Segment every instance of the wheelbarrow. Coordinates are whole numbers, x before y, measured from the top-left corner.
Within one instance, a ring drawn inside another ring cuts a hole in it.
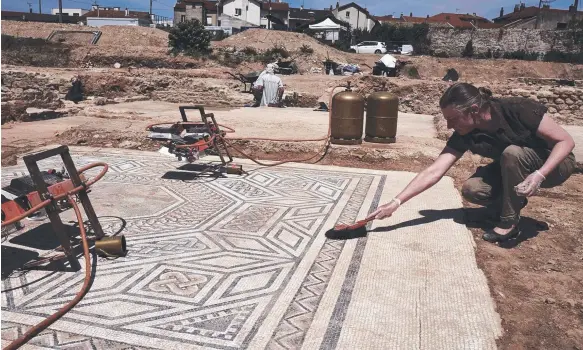
[[[237,73],[236,75],[229,72],[224,72],[243,83],[244,87],[243,92],[246,93],[252,93],[251,89],[253,85],[257,80],[259,78],[260,72],[254,71],[255,72],[251,72],[244,75],[240,73]],[[247,84],[249,84],[249,88],[247,88]]]

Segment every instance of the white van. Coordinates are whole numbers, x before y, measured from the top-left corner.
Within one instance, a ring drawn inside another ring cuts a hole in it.
[[[413,53],[413,46],[411,45],[403,45],[401,48],[400,53],[403,55],[412,55]]]

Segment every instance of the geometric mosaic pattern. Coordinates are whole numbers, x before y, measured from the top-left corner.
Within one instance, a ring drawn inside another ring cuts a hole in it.
[[[245,166],[248,174],[215,179],[204,178],[186,181],[164,178],[164,173],[176,169],[176,163],[158,154],[109,151],[100,153],[72,152],[77,167],[96,161],[105,161],[111,166],[107,175],[93,187],[89,195],[107,235],[120,230],[127,240],[128,256],[112,260],[97,258],[96,276],[90,291],[77,306],[29,343],[38,346],[68,349],[131,349],[258,348],[299,350],[345,243],[327,240],[323,234],[336,223],[354,223],[362,206],[371,211],[377,204],[365,199],[378,192],[381,175],[288,167],[258,168]],[[3,346],[72,299],[83,283],[84,271],[72,272],[35,271],[16,272],[2,281],[2,332]],[[23,165],[2,169],[2,186],[26,170]],[[34,249],[24,246],[12,237],[2,244],[18,249]],[[42,161],[40,167],[60,167],[59,159]],[[41,223],[23,221],[29,228]],[[63,218],[74,219],[70,211],[63,214]]]

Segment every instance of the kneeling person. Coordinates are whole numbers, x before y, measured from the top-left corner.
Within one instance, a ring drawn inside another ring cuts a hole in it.
[[[284,89],[282,79],[275,75],[273,67],[268,66],[264,72],[257,80],[254,85],[254,89],[262,92],[262,96],[260,106],[280,107],[282,102],[281,100],[283,95]]]

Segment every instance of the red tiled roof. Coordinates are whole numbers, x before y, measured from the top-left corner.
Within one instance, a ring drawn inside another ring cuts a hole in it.
[[[275,2],[271,2],[271,10],[274,11],[288,11],[289,9],[289,4],[284,2],[279,2],[281,3]],[[269,6],[270,6],[269,2],[263,2],[262,5],[262,9],[265,10],[269,10]]]
[[[436,19],[431,17],[427,18],[428,17],[421,17],[403,16],[399,17],[385,16],[377,16],[375,19],[382,22],[399,23],[447,23],[440,19]]]
[[[404,21],[406,22],[415,23],[443,23],[443,22],[437,19],[434,19],[430,17],[429,18],[425,17],[416,17],[406,16],[402,16]]]
[[[388,16],[374,16],[375,19],[379,21],[396,21],[400,19],[398,18],[396,18],[390,15]]]
[[[210,12],[215,11],[217,11],[217,2],[205,1],[204,4],[203,3],[205,9]]]
[[[149,16],[148,12],[134,11],[130,11],[127,17],[125,11],[109,10],[92,10],[83,15],[82,17],[93,17],[116,18],[144,18],[149,19]]]
[[[428,18],[433,21],[438,22],[448,23],[457,28],[474,28],[473,24],[478,28],[497,28],[501,26],[491,22],[487,19],[483,17],[465,14],[449,13],[441,13]]]

